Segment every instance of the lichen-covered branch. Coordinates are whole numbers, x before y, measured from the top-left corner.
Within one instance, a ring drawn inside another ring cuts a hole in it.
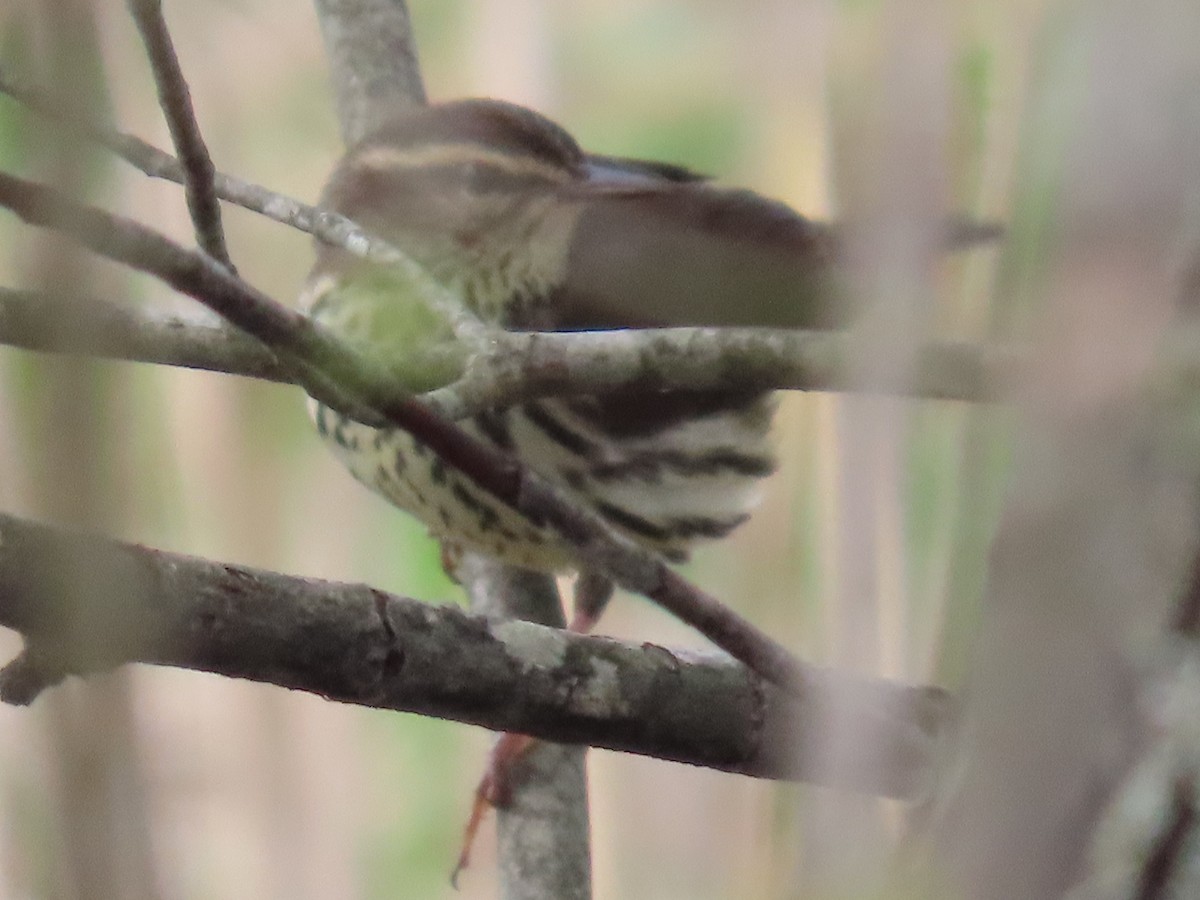
[[[170,553],[93,536],[68,533],[0,514],[0,624],[25,634],[33,655],[58,673],[84,673],[133,661],[178,666],[304,690],[343,702],[431,715],[562,742],[583,743],[762,777],[822,781],[824,777],[802,750],[818,743],[824,704],[834,696],[832,676],[805,667],[798,694],[778,690],[728,658],[577,635],[524,622],[488,620],[451,607],[434,607],[364,586],[306,579]],[[891,796],[906,796],[925,780],[938,732],[947,720],[948,703],[942,691],[883,682],[859,682],[849,690],[839,681],[836,698],[853,697],[853,711],[877,749],[875,764],[854,772],[846,788]],[[98,566],[132,587],[125,602],[99,603],[86,596],[71,599],[70,609],[44,601],[55,561],[65,557]],[[88,648],[84,658],[62,658],[60,648]],[[13,673],[6,670],[0,684],[10,686]]]
[[[417,59],[408,10],[402,0],[318,0],[315,4],[332,71],[332,80],[336,94],[335,106],[345,145],[352,145],[399,108],[425,102],[426,96]]]
[[[629,331],[554,333],[492,331],[471,350],[463,376],[451,384],[425,394],[421,400],[448,418],[458,419],[487,408],[509,406],[529,399],[604,391],[703,388],[878,391],[934,399],[986,402],[996,398],[1017,369],[1019,354],[1003,348],[988,349],[950,341],[932,342],[919,351],[917,372],[901,384],[869,383],[849,371],[846,362],[853,350],[848,334],[835,332],[788,332],[758,329],[673,328]],[[42,325],[55,316],[57,298],[0,288],[0,344],[54,353],[66,353],[204,369],[277,381],[290,381],[289,374],[266,346],[229,326],[187,318],[165,317],[109,301],[90,299],[80,306],[94,313],[65,333],[52,333]]]

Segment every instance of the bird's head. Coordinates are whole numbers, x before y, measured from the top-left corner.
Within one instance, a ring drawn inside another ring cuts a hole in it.
[[[337,167],[326,189],[323,204],[401,248],[440,277],[455,274],[455,270],[495,248],[514,246],[522,239],[521,230],[533,228],[542,204],[584,176],[585,156],[571,136],[553,122],[525,108],[493,100],[466,100],[409,110],[353,147]]]

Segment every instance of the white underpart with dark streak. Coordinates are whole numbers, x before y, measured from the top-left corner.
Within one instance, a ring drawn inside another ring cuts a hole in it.
[[[551,123],[505,104],[469,103],[415,112],[386,135],[353,149],[335,172],[325,197],[329,205],[395,244],[480,318],[499,327],[569,327],[560,298],[574,295],[589,303],[591,294],[564,292],[576,234],[593,177],[621,191],[653,190],[673,180],[656,169],[611,159],[590,164],[571,138]],[[634,539],[677,560],[700,540],[722,537],[736,527],[757,503],[762,478],[774,469],[768,434],[773,402],[768,396],[710,392],[611,395],[587,400],[546,399],[488,413],[462,423],[465,429],[518,459]],[[571,550],[560,538],[491,495],[445,463],[413,436],[395,429],[375,430],[312,402],[309,406],[320,433],[356,479],[422,520],[437,537],[520,566],[555,571],[572,567]],[[404,303],[416,302],[395,270],[396,284],[375,292],[374,270],[336,248],[323,248],[302,304],[333,331],[379,353],[417,352],[422,335],[379,312],[407,313]],[[604,324],[643,324],[656,318],[637,307]],[[764,217],[775,215],[775,207],[764,203]],[[603,292],[609,282],[586,285]]]
[[[570,484],[574,472],[584,479],[574,488],[589,499],[602,501],[626,510],[666,530],[674,519],[730,520],[748,513],[757,503],[761,494],[761,479],[720,468],[710,473],[682,473],[668,464],[654,465],[654,459],[674,455],[699,459],[717,452],[727,452],[772,460],[769,436],[760,422],[747,421],[750,417],[735,412],[723,412],[674,426],[649,437],[615,438],[605,434],[553,399],[539,406],[562,425],[584,436],[601,450],[593,461],[583,460],[550,438],[519,409],[508,415],[514,441],[522,458],[544,460],[550,477]],[[612,468],[636,459],[646,459],[648,464],[620,479],[598,477],[597,468]]]
[[[747,516],[760,499],[761,477],[719,466],[699,473],[671,465],[672,459],[702,460],[715,454],[731,454],[772,467],[768,428],[770,416],[762,411],[723,411],[689,420],[648,435],[622,437],[608,433],[561,401],[550,399],[493,414],[493,421],[501,423],[504,441],[472,419],[461,424],[475,436],[513,454],[585,506],[594,509],[629,536],[672,558],[684,558],[699,540],[721,537]],[[322,437],[357,480],[423,521],[437,537],[523,567],[560,572],[573,566],[570,549],[548,530],[535,525],[443,463],[413,437],[396,429],[379,430],[351,421],[311,400],[308,407]],[[321,322],[347,337],[364,318],[345,306],[322,309],[321,298],[337,290],[337,279],[317,278],[302,300]],[[586,443],[586,454],[553,429],[547,431],[547,423]],[[621,478],[605,475],[632,462],[633,468]]]

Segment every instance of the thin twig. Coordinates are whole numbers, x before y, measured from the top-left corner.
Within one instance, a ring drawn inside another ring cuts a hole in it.
[[[141,224],[76,202],[45,187],[0,172],[0,202],[29,223],[58,230],[103,255],[154,276],[200,302],[273,348],[312,396],[367,423],[378,424],[381,419],[418,437],[436,454],[484,490],[533,521],[546,523],[570,546],[582,566],[605,575],[628,590],[647,596],[767,679],[803,690],[805,673],[796,658],[770,636],[667,567],[662,558],[614,531],[597,515],[570,502],[549,483],[511,457],[475,439],[413,398],[401,396],[385,370],[356,354],[341,341],[303,315],[272,300],[202,254],[181,247]]]
[[[197,317],[155,316],[129,305],[91,298],[61,298],[38,292],[0,288],[0,344],[36,351],[159,364],[218,372],[289,384],[293,376],[269,348],[256,339],[218,319],[202,321]]]
[[[400,254],[385,243],[368,235],[349,219],[233,176],[214,172],[214,188],[218,197],[275,221],[313,235],[323,241],[364,259],[381,263],[393,263]],[[183,185],[185,180],[183,167],[176,158],[136,136],[108,128],[95,120],[86,110],[71,109],[55,102],[38,90],[19,84],[0,71],[0,91],[41,116],[107,149],[149,177],[161,179]]]
[[[215,171],[213,181],[214,191],[218,197],[277,222],[310,234],[319,240],[368,261],[402,269],[406,278],[420,287],[422,296],[444,315],[461,341],[478,350],[487,341],[487,329],[457,298],[438,283],[405,253],[378,237],[370,234],[345,216],[306,203],[236,177]],[[176,158],[135,136],[114,130],[99,122],[86,110],[70,109],[35,89],[17,83],[0,71],[0,91],[36,113],[109,150],[148,176],[186,185],[185,167]]]
[[[232,272],[235,268],[229,254],[222,225],[220,205],[214,189],[215,168],[204,141],[193,109],[189,90],[162,13],[161,0],[128,0],[128,7],[142,37],[151,66],[161,107],[183,167],[185,193],[197,240],[202,249]]]

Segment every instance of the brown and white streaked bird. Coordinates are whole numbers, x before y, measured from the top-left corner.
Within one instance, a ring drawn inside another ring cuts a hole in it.
[[[508,329],[573,330],[687,325],[831,328],[846,323],[847,307],[835,289],[836,246],[829,229],[753,192],[721,188],[681,167],[587,154],[563,128],[527,109],[495,100],[465,100],[409,110],[349,150],[331,177],[322,202],[403,250],[484,320]],[[632,538],[678,561],[698,542],[725,537],[745,521],[756,501],[759,482],[777,466],[768,441],[775,402],[770,392],[738,390],[646,390],[537,401],[485,412],[464,423],[476,436],[515,456]],[[481,491],[406,432],[368,428],[314,403],[316,427],[357,479],[422,520],[436,537],[518,566],[550,572],[572,568],[569,549],[551,532]],[[334,247],[322,246],[305,295],[314,317],[349,340],[379,343],[386,328],[404,329],[404,317],[389,317],[389,290],[356,288],[377,282],[378,268]]]
[[[527,109],[494,100],[467,100],[409,110],[349,150],[331,177],[322,202],[405,252],[482,319],[506,329],[581,330],[668,326],[754,326],[823,329],[845,325],[851,313],[837,290],[837,244],[829,229],[753,192],[721,188],[681,167],[587,154],[560,126]],[[776,468],[768,437],[776,401],[772,392],[724,389],[662,391],[651,388],[535,401],[485,412],[462,424],[477,437],[515,456],[622,532],[673,560],[683,559],[697,542],[725,537],[748,518],[761,481]],[[397,429],[375,430],[314,402],[316,428],[358,480],[422,520],[443,543],[492,556],[508,564],[553,573],[573,568],[570,550],[555,534],[479,489],[414,437]],[[403,272],[388,273],[337,248],[321,245],[304,301],[318,320],[344,337],[386,356],[412,349],[401,332],[422,326]],[[525,739],[511,735],[498,745],[471,818],[459,867],[463,866],[485,802],[497,800],[506,767],[525,749]],[[966,244],[993,236],[993,229],[963,225],[948,237],[948,244]],[[607,595],[601,589],[580,617],[578,589],[576,623],[586,629]]]

